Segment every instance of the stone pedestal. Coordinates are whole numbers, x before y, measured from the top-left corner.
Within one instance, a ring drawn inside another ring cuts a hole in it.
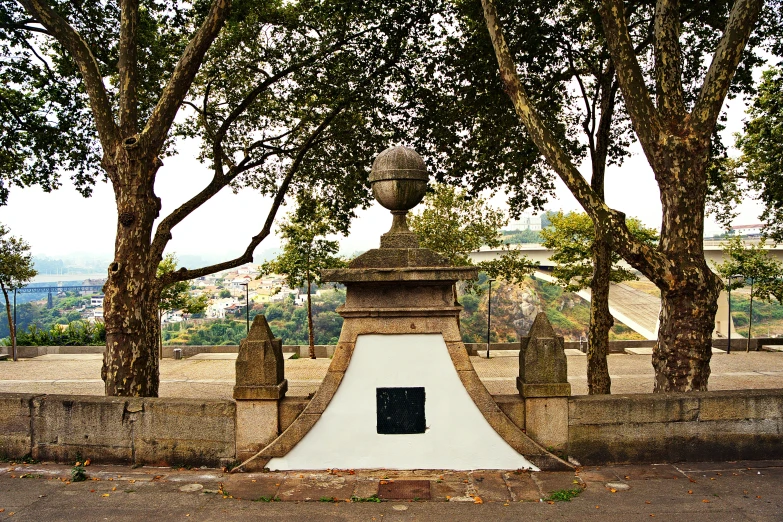
[[[525,425],[527,434],[545,448],[557,451],[567,451],[568,441],[568,398],[571,393],[571,387],[567,380],[567,361],[564,351],[564,338],[556,335],[544,312],[539,313],[534,322],[528,336],[521,339],[519,362],[519,376],[517,380],[517,387],[525,402]]]
[[[238,460],[244,460],[254,455],[279,436],[279,401],[284,397],[287,390],[287,381],[284,377],[284,371],[281,339],[275,339],[263,315],[257,315],[254,320],[247,338],[241,342],[236,363],[236,382],[233,395],[236,402],[236,451]]]

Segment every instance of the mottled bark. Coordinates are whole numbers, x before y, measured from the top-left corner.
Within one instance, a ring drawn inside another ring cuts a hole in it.
[[[107,282],[104,287],[104,315],[107,345],[102,372],[106,394],[114,396],[157,396],[159,379],[157,349],[160,336],[158,314],[161,286],[156,276],[157,267],[161,260],[160,256],[152,256],[150,245],[153,224],[159,213],[160,203],[153,190],[155,174],[161,163],[156,158],[150,159],[150,154],[130,138],[124,146],[119,147],[113,158],[104,157],[104,168],[119,182],[114,184],[118,216],[114,260],[109,266]]]
[[[749,306],[749,317],[748,315],[749,326],[748,335],[746,341],[746,353],[748,353],[751,340],[752,336],[753,309],[754,287],[754,283],[751,279],[750,299]]]
[[[17,361],[16,332],[14,323],[13,323],[11,307],[9,299],[8,292],[4,285],[0,281],[0,288],[4,296],[6,306],[7,318],[9,327],[9,331],[11,343],[11,353],[13,361]]]
[[[653,359],[656,375],[655,391],[686,391],[707,389],[711,351],[711,338],[721,282],[708,267],[703,256],[703,219],[707,184],[706,169],[710,137],[739,60],[764,0],[737,0],[732,7],[724,34],[714,56],[692,113],[680,117],[679,88],[675,85],[681,68],[678,44],[672,40],[679,34],[678,1],[659,0],[656,12],[656,64],[663,68],[655,78],[663,90],[660,108],[653,104],[631,42],[623,0],[601,0],[601,13],[604,31],[624,99],[636,133],[659,184],[663,213],[661,239],[658,249],[648,247],[631,236],[620,213],[606,206],[601,197],[589,186],[541,120],[520,83],[512,56],[504,39],[493,0],[482,0],[487,27],[498,59],[501,80],[531,138],[600,230],[610,235],[616,252],[658,286],[662,294],[659,336]]]
[[[610,243],[599,227],[595,227],[595,238],[592,249],[593,271],[591,283],[591,295],[590,320],[588,336],[587,369],[588,394],[610,394],[611,382],[608,368],[607,359],[609,339],[609,331],[614,324],[614,320],[609,310],[608,300],[609,296],[612,248]]]
[[[309,356],[312,360],[316,358],[315,351],[314,340],[313,321],[312,317],[311,292],[311,280],[308,273],[307,286],[307,303],[308,325]]]

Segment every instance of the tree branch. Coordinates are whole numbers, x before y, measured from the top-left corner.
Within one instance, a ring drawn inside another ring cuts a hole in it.
[[[54,38],[65,48],[76,63],[82,76],[87,94],[88,94],[94,120],[104,152],[111,151],[119,141],[119,132],[114,120],[108,94],[104,85],[98,64],[87,44],[79,34],[43,0],[19,0],[20,4],[45,27]]]
[[[757,20],[764,0],[736,0],[731,10],[724,33],[715,52],[709,69],[691,115],[692,124],[695,130],[705,138],[710,136],[719,116],[721,109],[742,54]]]
[[[539,116],[532,105],[519,80],[511,54],[503,36],[495,6],[495,0],[482,0],[486,22],[499,65],[500,75],[506,92],[511,99],[518,116],[527,129],[530,137],[547,160],[550,166],[560,177],[594,222],[612,232],[613,245],[624,258],[653,282],[663,281],[669,270],[668,262],[660,253],[634,238],[626,227],[624,214],[608,207],[592,189],[573,164]]]
[[[134,135],[138,130],[138,100],[137,96],[138,76],[138,65],[137,61],[138,49],[137,35],[138,31],[139,0],[122,0],[120,4],[120,28],[118,69],[119,75],[119,126],[124,138]]]
[[[263,228],[259,234],[253,237],[242,255],[232,260],[193,270],[183,269],[167,274],[160,280],[164,286],[175,282],[192,279],[238,266],[251,261],[254,250],[269,234],[278,210],[284,199],[288,188],[294,176],[299,169],[306,154],[312,147],[318,137],[349,103],[345,101],[334,108],[301,146],[277,192]],[[201,195],[210,188],[208,186],[204,191],[183,205],[162,221],[158,227],[153,244],[153,253],[161,255],[166,244],[171,238],[171,229],[193,211],[210,198],[208,197],[202,199]],[[228,181],[214,192],[227,185]]]
[[[659,117],[650,97],[629,35],[626,18],[623,8],[623,0],[602,0],[600,11],[606,40],[613,61],[624,98],[626,107],[630,116],[636,133],[648,157],[652,158],[651,149],[658,140],[661,130]]]
[[[186,47],[160,97],[158,102],[142,132],[142,138],[146,146],[156,151],[161,148],[177,113],[200,67],[204,57],[223,25],[230,9],[230,0],[214,0],[206,18]]]
[[[681,22],[679,15],[679,0],[658,0],[656,4],[655,23],[654,27],[655,39],[654,51],[655,59],[656,89],[658,111],[666,122],[683,123],[686,112],[684,101],[682,81],[682,52],[679,39]]]

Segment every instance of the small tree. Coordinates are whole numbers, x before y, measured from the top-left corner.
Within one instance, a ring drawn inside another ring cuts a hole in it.
[[[592,219],[585,213],[565,213],[561,211],[548,215],[551,225],[541,231],[544,246],[556,250],[550,259],[557,263],[552,271],[558,283],[567,291],[574,292],[587,288],[593,289],[595,228]],[[588,389],[590,394],[609,394],[611,385],[606,357],[608,349],[608,331],[613,326],[614,320],[608,310],[608,287],[605,292],[593,293],[591,300],[601,299],[605,301],[596,307],[591,302],[591,312],[588,341],[587,363]],[[636,275],[626,268],[617,265],[621,258],[617,253],[610,250],[610,266],[607,287],[609,282],[619,283],[625,281],[638,279]],[[652,246],[657,241],[658,236],[655,230],[643,226],[638,219],[628,218],[626,223],[631,233],[641,241]],[[605,317],[597,317],[596,309],[605,311]],[[604,322],[606,328],[596,328],[596,322]]]
[[[283,252],[274,259],[262,265],[262,272],[280,274],[286,276],[286,284],[292,288],[305,285],[307,290],[307,304],[309,352],[310,358],[315,359],[314,336],[311,297],[311,285],[321,283],[320,270],[345,266],[345,262],[336,256],[339,246],[337,241],[327,240],[324,236],[337,232],[338,226],[330,215],[326,206],[311,193],[304,193],[298,199],[298,207],[280,227],[279,233],[283,242]]]
[[[202,295],[195,297],[190,295],[190,283],[187,281],[180,281],[164,286],[161,292],[159,304],[158,308],[159,312],[159,321],[162,321],[162,314],[168,310],[182,310],[188,314],[202,313],[206,310],[208,299],[207,295]],[[157,276],[159,279],[163,277],[167,274],[175,271],[177,267],[177,259],[175,254],[169,252],[160,263],[157,270]],[[159,356],[162,357],[162,329],[161,332],[159,350]]]
[[[740,237],[735,235],[730,237],[724,244],[724,254],[727,259],[722,263],[714,265],[718,273],[726,283],[726,290],[737,289],[750,283],[750,303],[748,333],[746,344],[746,352],[749,351],[750,341],[752,336],[753,304],[754,297],[766,301],[776,298],[779,302],[783,302],[783,265],[770,257],[766,248],[764,239],[755,244],[746,245]],[[736,280],[732,281],[733,276],[739,276]]]
[[[23,286],[36,275],[37,271],[33,267],[33,263],[29,245],[24,240],[9,235],[10,231],[0,223],[0,284],[5,300],[11,343],[12,359],[17,362],[16,337],[15,325],[12,319],[9,293]]]
[[[452,186],[435,184],[432,192],[425,196],[422,210],[410,216],[409,221],[411,229],[416,233],[421,247],[430,249],[444,256],[455,266],[474,266],[469,253],[479,250],[483,246],[494,248],[503,247],[507,249],[497,260],[479,262],[476,266],[493,278],[498,277],[517,284],[533,271],[535,264],[530,259],[505,245],[499,230],[509,222],[505,213],[488,205],[487,201],[479,197],[469,197],[466,192]]]

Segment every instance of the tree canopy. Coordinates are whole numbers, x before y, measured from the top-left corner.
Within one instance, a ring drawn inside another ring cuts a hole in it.
[[[12,316],[12,311],[9,298],[9,293],[26,285],[38,273],[33,267],[32,256],[29,245],[21,238],[11,236],[8,228],[0,223],[0,286],[5,300],[11,343],[13,360],[17,361],[16,346],[16,331]]]

